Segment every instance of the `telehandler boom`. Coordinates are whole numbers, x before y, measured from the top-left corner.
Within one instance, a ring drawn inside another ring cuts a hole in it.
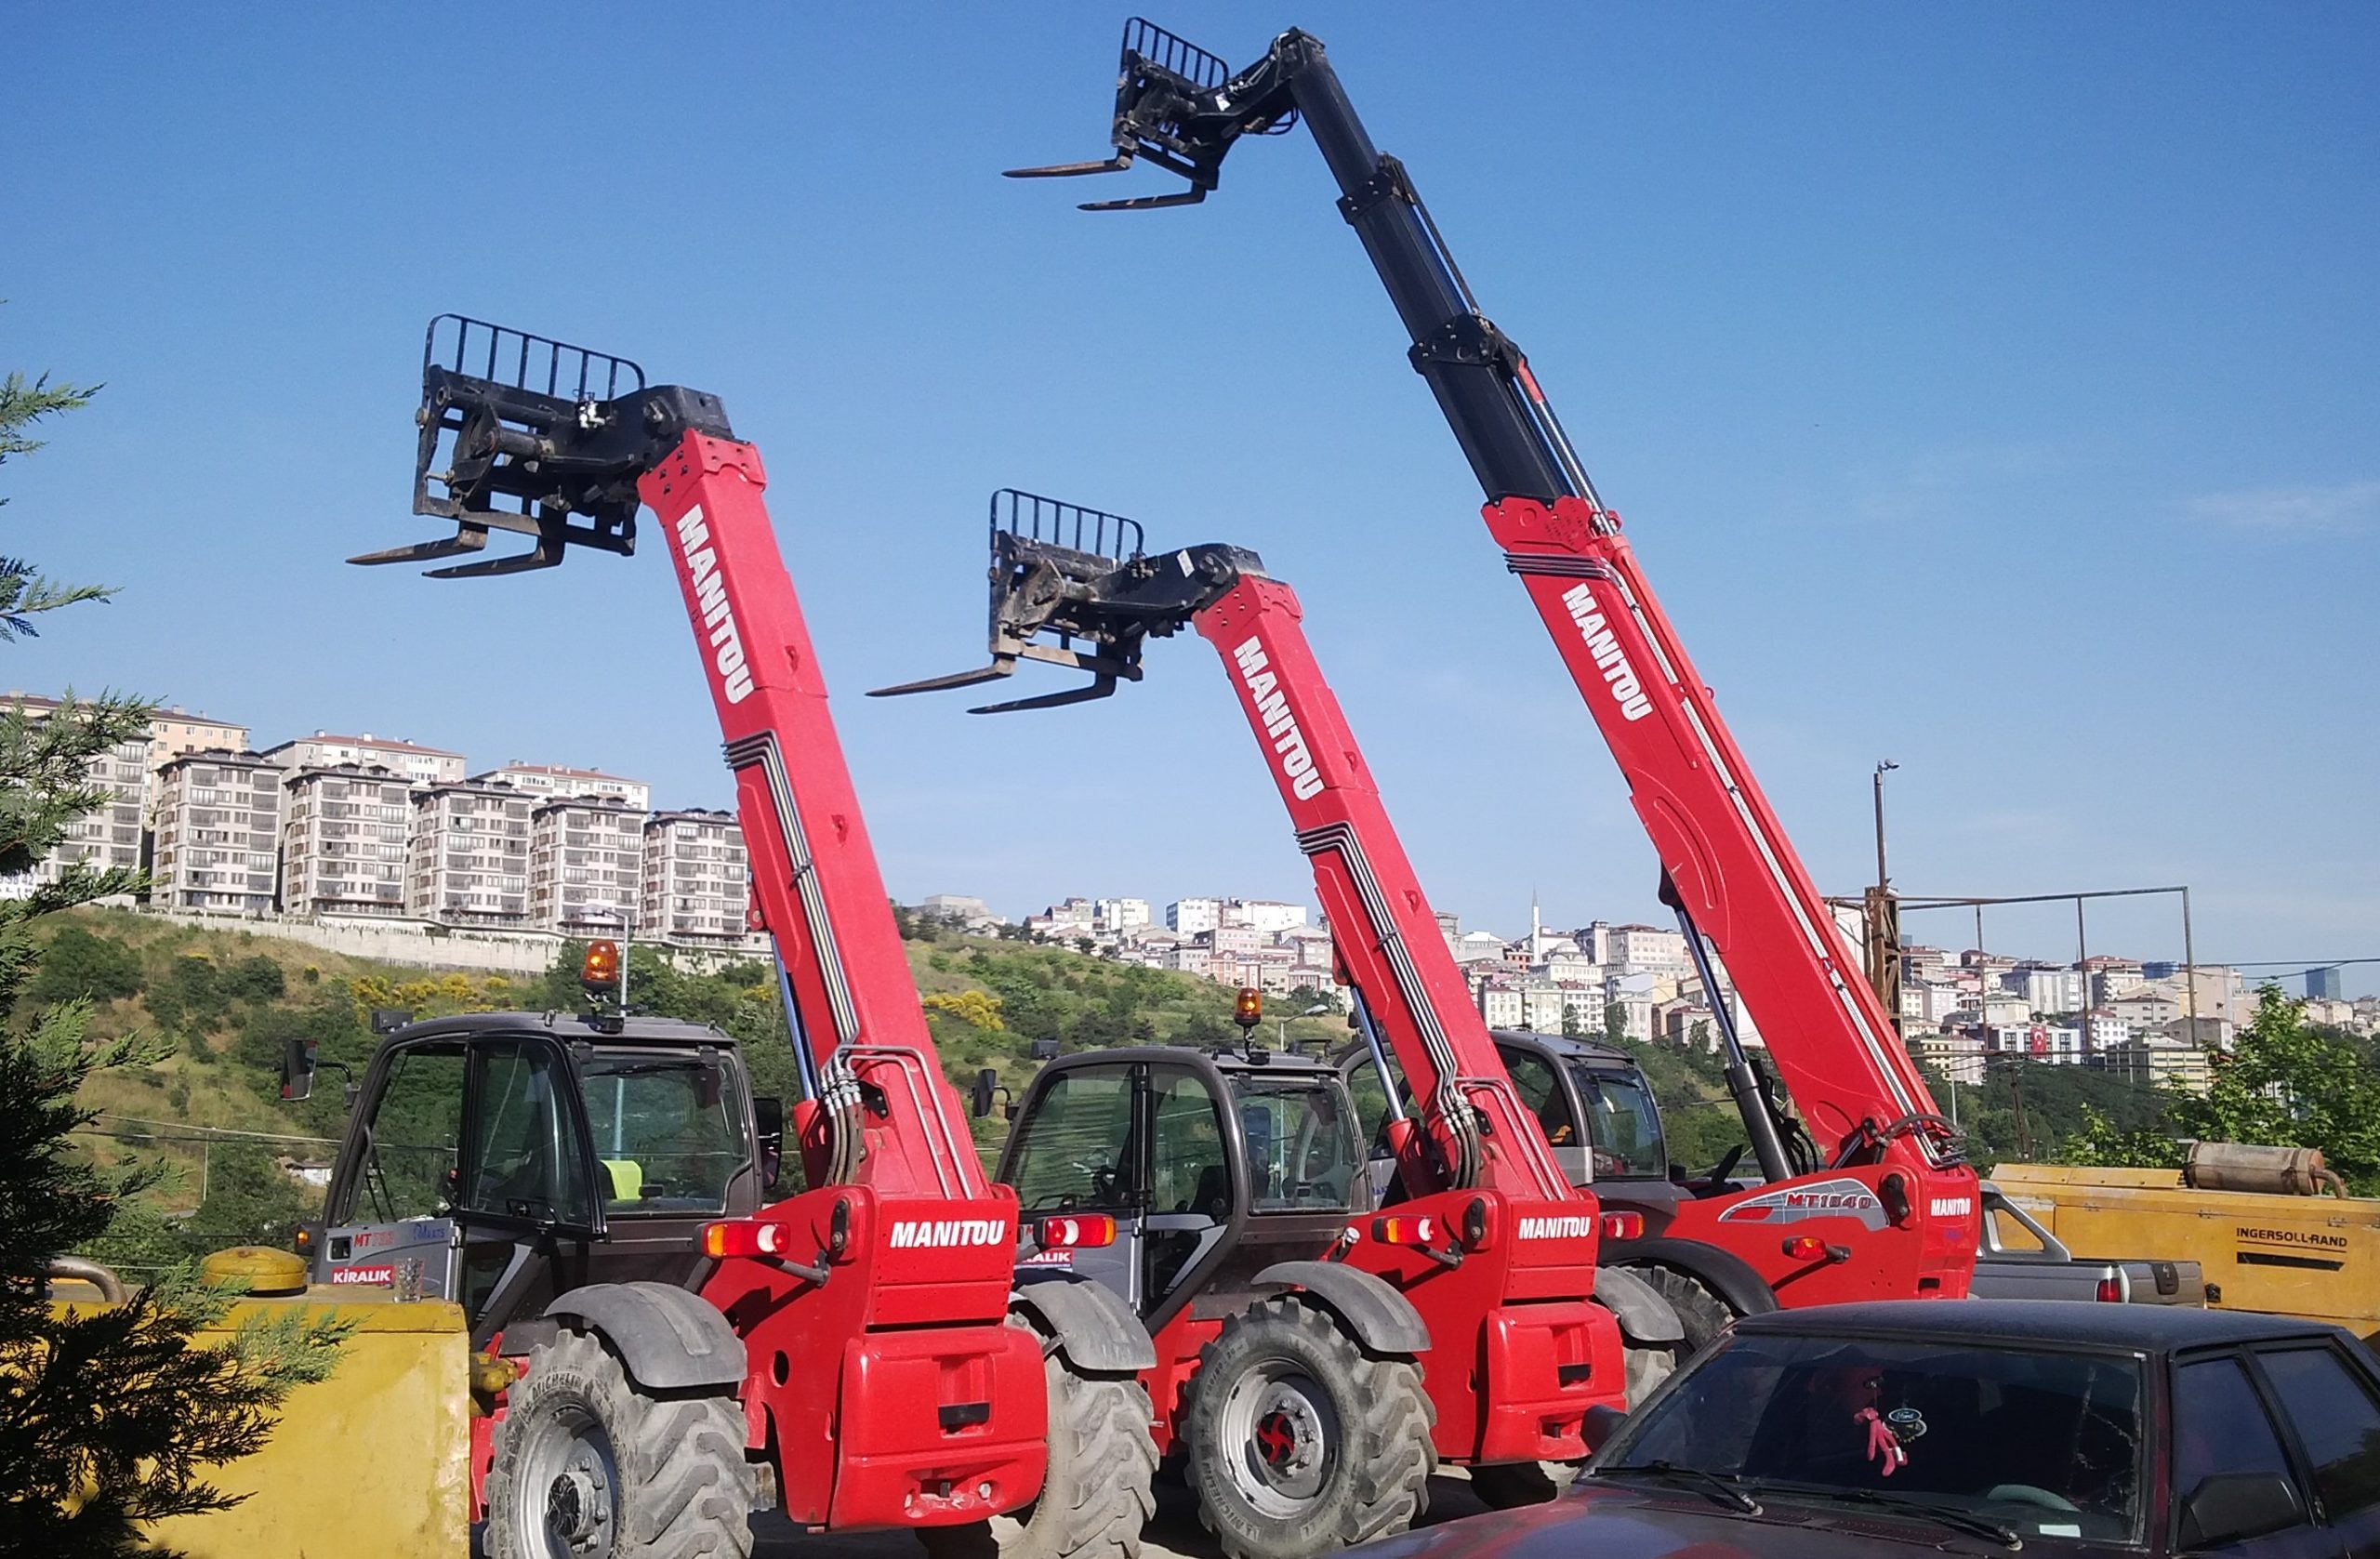
[[[321,1262],[393,1282],[390,1249],[421,1250],[440,1292],[464,1300],[477,1345],[526,1364],[497,1402],[483,1453],[491,1553],[747,1553],[757,1467],[767,1467],[785,1513],[809,1528],[959,1526],[1033,1503],[1041,1492],[1052,1441],[1097,1428],[1103,1451],[1057,1553],[1130,1559],[1149,1508],[1155,1458],[1139,1373],[1152,1358],[1137,1321],[1095,1284],[1066,1283],[1012,1297],[1016,1196],[984,1177],[957,1096],[941,1071],[826,706],[826,687],[765,508],[760,454],[734,436],[716,396],[645,381],[635,363],[450,314],[432,323],[425,353],[415,509],[456,522],[456,536],[352,559],[377,564],[469,557],[497,529],[536,536],[532,552],[436,568],[432,577],[488,577],[559,564],[572,545],[631,553],[641,508],[651,508],[667,540],[734,771],[757,909],[776,946],[788,1024],[809,1095],[792,1112],[801,1184],[780,1187],[733,1042],[715,1032],[611,1011],[438,1019],[394,1034],[369,1075],[330,1205],[334,1220],[373,1183],[386,1148],[409,1138],[448,1154],[429,1205],[326,1231]],[[509,826],[501,798],[483,798],[491,830]]]
[[[890,692],[963,686],[1007,675],[1028,657],[1091,670],[1089,686],[987,707],[990,713],[1080,702],[1139,677],[1145,641],[1192,628],[1215,646],[1310,863],[1342,974],[1391,1100],[1392,1054],[1406,1091],[1384,1132],[1397,1168],[1381,1216],[1353,1221],[1338,1261],[1382,1275],[1412,1304],[1430,1339],[1420,1358],[1435,1407],[1437,1455],[1471,1466],[1480,1493],[1499,1504],[1545,1497],[1554,1487],[1539,1462],[1577,1458],[1588,1412],[1623,1406],[1633,1383],[1617,1310],[1644,1353],[1646,1375],[1661,1372],[1682,1334],[1671,1308],[1632,1274],[1597,1273],[1598,1209],[1593,1190],[1573,1188],[1506,1073],[1302,627],[1299,601],[1250,551],[1217,544],[1143,555],[1137,523],[1010,491],[993,499],[991,666]],[[1046,517],[1094,514],[1099,534],[1131,543],[1126,557],[1082,550],[1075,532],[1053,537]],[[1159,1359],[1178,1354],[1159,1332]]]
[[[1188,181],[1174,194],[1092,203],[1086,210],[1131,210],[1196,204],[1217,186],[1223,159],[1242,138],[1309,128],[1340,191],[1339,210],[1363,244],[1409,337],[1408,360],[1425,380],[1484,492],[1487,525],[1549,631],[1622,772],[1662,865],[1661,895],[1677,918],[1718,1022],[1750,1146],[1765,1184],[1745,1192],[1716,1185],[1606,1256],[1658,1270],[1695,1330],[1709,1331],[1731,1311],[1858,1299],[1964,1295],[1980,1227],[1977,1183],[1953,1126],[1939,1116],[1891,1020],[1865,981],[1621,534],[1619,517],[1603,504],[1521,350],[1480,310],[1402,163],[1373,146],[1318,39],[1292,29],[1244,71],[1138,18],[1127,24],[1108,159],[1014,171],[1025,178],[1118,171],[1144,158]],[[1735,1030],[1714,954],[1752,1013],[1801,1120],[1786,1116]]]

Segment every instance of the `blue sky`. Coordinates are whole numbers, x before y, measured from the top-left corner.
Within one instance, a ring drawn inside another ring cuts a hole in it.
[[[862,701],[858,692],[979,657],[984,495],[1013,484],[1139,516],[1154,542],[1236,541],[1289,581],[1435,901],[1509,934],[1536,892],[1555,923],[1652,915],[1655,865],[1590,721],[1476,519],[1477,496],[1302,135],[1241,148],[1203,208],[1100,218],[1070,204],[1117,188],[1004,182],[999,167],[1101,152],[1120,10],[1072,4],[1026,7],[38,7],[15,20],[0,75],[13,125],[0,207],[0,364],[109,385],[40,455],[0,471],[5,547],[124,594],[5,653],[0,686],[118,685],[251,723],[262,744],[324,727],[402,735],[470,755],[595,764],[650,779],[666,804],[725,802],[716,734],[660,547],[512,581],[443,585],[338,560],[430,532],[407,513],[419,328],[454,309],[637,357],[655,377],[717,390],[770,463],[773,503],[892,890],[976,892],[1016,912],[1064,892],[1308,894],[1276,801],[1205,646],[1169,641],[1122,698],[1046,716],[970,720],[960,698]],[[1490,312],[1526,346],[1820,884],[1851,892],[1870,875],[1869,769],[1891,757],[1895,878],[1912,892],[1992,894],[2188,881],[2203,959],[2380,955],[2372,608],[2380,528],[2378,13],[2367,7],[1224,6],[1159,17],[1238,63],[1291,22],[1322,36],[1381,146],[1404,157]],[[2095,945],[2176,957],[2170,908],[2096,914]],[[2071,946],[2070,918],[2004,912],[1994,945],[2054,954]]]

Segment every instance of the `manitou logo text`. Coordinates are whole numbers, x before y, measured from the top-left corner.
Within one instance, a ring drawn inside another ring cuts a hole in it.
[[[1003,1220],[950,1220],[943,1221],[895,1221],[891,1232],[890,1244],[894,1249],[967,1247],[985,1247],[1010,1244],[1013,1238],[1009,1225]]]
[[[1234,659],[1281,773],[1293,795],[1299,799],[1310,799],[1323,789],[1323,776],[1316,771],[1303,735],[1288,708],[1276,677],[1267,669],[1268,659],[1259,641],[1253,637],[1233,650]]]
[[[1971,1198],[1964,1196],[1935,1197],[1930,1199],[1930,1216],[1937,1218],[1964,1218],[1971,1215],[1973,1211],[1973,1203]]]
[[[1563,602],[1569,612],[1594,663],[1618,703],[1624,719],[1631,722],[1644,719],[1652,712],[1635,672],[1594,601],[1588,583],[1580,582],[1564,594]]]
[[[713,665],[728,704],[739,704],[753,692],[754,682],[712,548],[708,544],[708,529],[700,506],[689,509],[677,523],[676,531],[688,578],[693,581],[701,620],[700,632],[712,653]]]
[[[1557,1216],[1554,1217],[1525,1217],[1519,1221],[1517,1238],[1523,1239],[1582,1238],[1597,1235],[1597,1222],[1594,1218],[1577,1216]]]

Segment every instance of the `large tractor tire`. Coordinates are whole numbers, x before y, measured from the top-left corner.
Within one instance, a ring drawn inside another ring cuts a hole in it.
[[[745,1457],[746,1418],[738,1404],[725,1396],[654,1398],[640,1394],[614,1356],[592,1335],[566,1330],[532,1354],[528,1375],[508,1393],[506,1417],[496,1426],[486,1483],[485,1552],[492,1559],[747,1559],[754,1547],[748,1522],[758,1477]]]
[[[931,1559],[1140,1559],[1143,1529],[1155,1513],[1154,1482],[1157,1462],[1149,1397],[1138,1380],[1129,1377],[1091,1377],[1076,1373],[1038,1328],[1013,1315],[1009,1323],[1033,1333],[1042,1347],[1048,1393],[1050,1461],[1040,1494],[1031,1504],[986,1522],[919,1530]]]
[[[1405,1529],[1423,1512],[1435,1457],[1430,1432],[1435,1417],[1416,1363],[1368,1355],[1326,1314],[1290,1296],[1265,1301],[1229,1320],[1201,1353],[1184,1425],[1189,1484],[1198,1499],[1201,1518],[1229,1559],[1307,1559]]]
[[[1672,1267],[1649,1265],[1630,1268],[1657,1289],[1671,1304],[1680,1321],[1685,1336],[1676,1346],[1675,1363],[1681,1365],[1735,1320],[1738,1313],[1712,1288],[1693,1276]],[[1631,1406],[1636,1401],[1632,1372]]]

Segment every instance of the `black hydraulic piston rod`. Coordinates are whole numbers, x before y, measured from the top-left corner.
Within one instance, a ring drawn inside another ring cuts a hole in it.
[[[1397,159],[1380,153],[1346,96],[1319,39],[1294,28],[1278,36],[1262,59],[1221,84],[1180,73],[1186,64],[1180,39],[1138,20],[1127,32],[1128,62],[1118,98],[1114,135],[1118,155],[1107,163],[1012,171],[1018,177],[1117,171],[1140,155],[1191,180],[1188,196],[1088,203],[1086,210],[1127,210],[1196,200],[1216,185],[1223,156],[1242,135],[1276,132],[1302,118],[1342,192],[1340,210],[1355,231],[1413,343],[1411,353],[1488,498],[1580,496],[1602,510],[1590,482],[1515,346],[1482,314]]]
[[[1765,1180],[1774,1182],[1792,1178],[1795,1172],[1790,1164],[1760,1074],[1750,1061],[1738,1032],[1726,997],[1716,981],[1708,950],[1687,910],[1673,902],[1679,927],[1709,1002],[1726,1057],[1724,1077],[1740,1115],[1754,1156]]]

